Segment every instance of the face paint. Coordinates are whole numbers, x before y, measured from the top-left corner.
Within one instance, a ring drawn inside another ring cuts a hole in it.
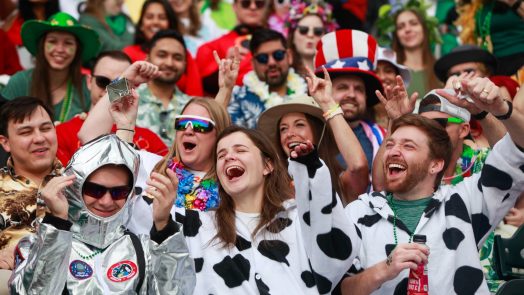
[[[55,47],[55,45],[54,44],[46,43],[45,48],[46,46],[46,51],[48,51],[48,52],[53,50]]]

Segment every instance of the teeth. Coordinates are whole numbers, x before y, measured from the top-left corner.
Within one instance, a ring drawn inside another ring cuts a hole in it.
[[[243,168],[239,166],[234,165],[229,167],[226,170],[226,175],[229,176],[233,176],[238,175],[238,171],[239,171],[243,172],[244,170]]]
[[[299,143],[301,142],[292,142],[288,144],[288,148],[292,149],[301,144]]]
[[[388,168],[391,169],[395,169],[395,168],[403,170],[405,169],[405,167],[399,164],[389,164]]]

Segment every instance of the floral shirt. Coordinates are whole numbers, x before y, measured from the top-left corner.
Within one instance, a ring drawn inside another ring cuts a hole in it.
[[[191,98],[191,97],[180,91],[178,87],[175,86],[175,90],[172,98],[167,108],[164,108],[160,99],[156,98],[150,91],[147,84],[141,84],[137,90],[138,94],[140,98],[139,103],[138,114],[136,124],[149,129],[159,135],[167,146],[171,146],[174,140],[175,136],[174,121],[176,116],[181,114],[183,108]]]
[[[473,174],[478,173],[481,171],[488,154],[489,154],[490,150],[489,148],[484,148],[475,150],[469,146],[464,144],[463,147],[463,151],[461,157],[457,161],[455,168],[455,174],[450,177],[443,177],[442,184],[450,184],[454,185],[464,180],[464,178],[471,176]]]
[[[39,188],[37,184],[25,177],[20,175],[16,175],[14,169],[11,158],[9,159],[6,167],[0,169],[0,263],[13,266],[14,260],[13,251],[19,240],[30,233],[34,233],[33,221],[38,217],[43,217],[46,208],[37,203],[36,197]],[[44,184],[53,176],[62,173],[62,164],[56,159],[52,171],[44,180]]]
[[[260,114],[268,108],[285,102],[291,99],[295,95],[307,94],[307,85],[303,78],[296,74],[294,70],[290,68],[287,79],[287,94],[284,98],[274,92],[269,93],[269,86],[264,82],[259,80],[255,72],[251,71],[244,76],[243,82],[244,86],[240,87],[235,87],[231,100],[228,106],[228,111],[230,114],[233,124],[254,129]]]

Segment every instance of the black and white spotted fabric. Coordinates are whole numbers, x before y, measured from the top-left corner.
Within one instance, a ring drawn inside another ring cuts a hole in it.
[[[425,210],[415,231],[416,234],[426,235],[430,252],[428,265],[429,287],[429,294],[490,294],[487,287],[479,260],[478,248],[482,246],[484,240],[514,204],[517,198],[524,189],[524,172],[521,168],[524,163],[524,155],[515,145],[507,134],[494,148],[488,157],[481,173],[473,175],[455,186],[441,186]],[[348,205],[345,209],[348,216],[356,223],[362,238],[361,248],[350,271],[351,275],[385,260],[387,256],[394,248],[393,223],[393,212],[386,202],[385,193],[374,193],[361,195],[358,200]],[[372,294],[406,294],[407,278],[410,270],[404,270],[394,279],[385,283]],[[407,243],[411,234],[403,223],[397,220],[398,243]]]
[[[273,221],[281,224],[280,228],[271,232],[267,230],[260,231],[252,238],[247,226],[236,218],[237,240],[234,248],[225,248],[215,240],[216,228],[214,212],[201,212],[176,208],[175,219],[184,225],[183,229],[197,273],[197,284],[194,294],[320,294],[329,294],[354,260],[359,239],[354,226],[346,216],[338,197],[332,192],[329,172],[325,165],[316,170],[292,160],[289,165],[289,171],[293,177],[296,190],[296,200],[287,201],[284,205],[286,210],[277,215]]]

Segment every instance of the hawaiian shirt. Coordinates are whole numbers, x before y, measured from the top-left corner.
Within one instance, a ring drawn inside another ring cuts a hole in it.
[[[283,97],[274,92],[269,93],[269,86],[264,82],[259,80],[255,72],[251,71],[244,76],[243,82],[244,86],[241,87],[235,86],[231,100],[228,106],[228,110],[233,124],[253,129],[256,127],[257,121],[261,113],[272,106],[278,105],[292,99],[294,95],[298,95],[307,94],[307,85],[303,78],[296,74],[294,70],[290,67],[287,79],[287,95]]]
[[[139,103],[138,114],[136,124],[149,129],[157,134],[165,142],[167,146],[171,146],[175,138],[175,131],[174,126],[175,116],[180,115],[184,107],[191,98],[191,97],[180,91],[178,87],[175,86],[175,90],[172,98],[167,108],[164,108],[161,100],[155,97],[150,91],[147,84],[143,84],[138,87],[137,92],[140,98]]]
[[[455,174],[450,177],[443,177],[442,184],[449,184],[454,185],[462,181],[463,179],[481,171],[485,161],[491,149],[485,148],[475,150],[469,146],[463,143],[463,151],[461,157],[457,161],[455,168]]]
[[[37,204],[37,193],[39,188],[37,184],[24,176],[16,175],[14,169],[11,158],[9,159],[6,167],[0,169],[0,263],[6,263],[12,267],[14,260],[13,251],[20,239],[29,234],[34,233],[33,221],[37,218],[43,217],[45,213],[45,206]],[[60,175],[63,169],[62,164],[56,159],[52,171],[44,180],[43,184],[56,175]]]

